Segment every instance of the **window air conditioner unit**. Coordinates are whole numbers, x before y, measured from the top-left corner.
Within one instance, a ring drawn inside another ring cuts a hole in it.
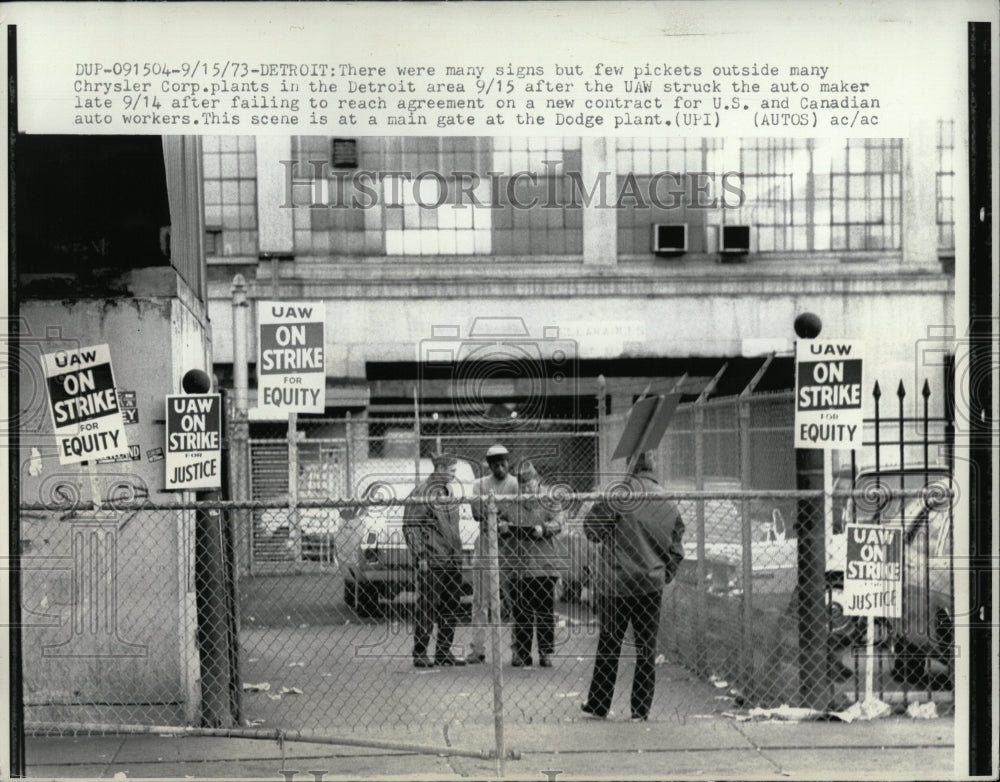
[[[652,253],[659,256],[672,256],[685,253],[688,249],[688,227],[686,223],[661,223],[652,225]]]
[[[724,259],[736,260],[750,252],[750,225],[721,225],[720,232],[719,250]]]
[[[357,139],[333,138],[331,146],[331,160],[333,168],[342,169],[350,169],[357,168],[359,164],[358,159]]]

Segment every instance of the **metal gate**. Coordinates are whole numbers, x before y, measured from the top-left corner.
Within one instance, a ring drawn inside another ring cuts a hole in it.
[[[287,510],[264,513],[257,509],[250,515],[252,527],[241,532],[249,553],[249,568],[297,565],[308,562],[333,563],[337,556],[334,541],[337,523],[330,513],[297,508],[299,500],[324,500],[347,496],[348,475],[347,440],[342,438],[304,439],[295,432],[295,439],[249,437],[249,452],[250,500],[262,503],[287,505]]]

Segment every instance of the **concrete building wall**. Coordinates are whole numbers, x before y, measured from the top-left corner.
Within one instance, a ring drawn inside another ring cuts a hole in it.
[[[147,495],[154,503],[182,499],[164,491],[164,461],[151,461],[152,450],[164,447],[165,394],[180,392],[180,380],[186,368],[210,369],[210,344],[204,307],[171,268],[135,270],[124,275],[121,282],[131,295],[96,299],[23,301],[20,314],[36,340],[22,357],[21,398],[37,426],[22,435],[22,501],[60,503],[77,497],[77,513],[28,511],[20,519],[25,556],[25,687],[29,717],[40,719],[99,719],[113,702],[130,711],[137,722],[146,714],[174,722],[191,720],[197,712],[199,693],[193,572],[193,517],[182,512],[87,512],[92,502]],[[115,464],[59,465],[49,413],[44,409],[46,398],[37,386],[41,370],[37,356],[63,348],[108,343],[118,390],[135,391],[139,421],[124,427],[129,443],[139,446],[139,460]]]
[[[824,250],[753,251],[735,263],[722,263],[718,253],[700,250],[675,258],[655,258],[647,251],[622,252],[617,238],[622,227],[656,219],[594,204],[582,208],[582,254],[549,257],[495,254],[392,256],[386,249],[351,253],[299,251],[279,261],[242,257],[212,258],[209,310],[216,334],[215,362],[231,362],[232,341],[229,268],[247,272],[251,300],[277,298],[325,301],[327,315],[327,373],[331,379],[364,381],[366,362],[410,362],[421,359],[420,343],[433,337],[435,327],[457,327],[464,340],[477,317],[522,318],[530,334],[540,338],[546,326],[558,327],[560,338],[576,340],[581,359],[735,357],[792,350],[794,316],[805,311],[817,312],[825,325],[821,336],[867,340],[870,375],[895,386],[899,379],[923,381],[923,368],[916,365],[916,347],[932,327],[953,321],[954,276],[939,261],[936,182],[938,173],[937,124],[919,121],[908,139],[813,153],[799,145],[797,172],[823,161],[829,167],[822,197],[811,167],[805,191],[788,198],[807,199],[808,220],[829,220],[824,240],[818,227],[812,237]],[[297,235],[318,224],[312,207],[278,208],[277,194],[289,186],[288,169],[277,161],[278,150],[298,149],[304,141],[291,139],[287,145],[270,139],[255,151],[261,253],[288,250],[293,224]],[[552,154],[577,161],[584,183],[605,173],[611,185],[642,158],[647,169],[669,153],[635,151],[616,139],[581,139]],[[739,166],[739,140],[702,146],[696,138],[678,160]],[[710,238],[725,219],[765,221],[766,199],[735,217],[707,211],[699,228]],[[878,189],[877,218],[851,201],[881,164],[887,173]],[[389,141],[359,139],[366,161],[388,160]],[[842,249],[831,249],[830,231],[850,220]],[[944,377],[940,366],[926,371],[936,391]],[[546,232],[546,221],[528,220],[524,232]],[[475,139],[479,156],[490,156],[490,139]],[[365,212],[366,227],[370,216],[389,215],[390,209],[373,208]],[[322,155],[323,144],[311,139],[310,158]],[[515,161],[515,153],[497,152],[493,158]],[[802,235],[787,233],[784,242],[803,241]]]

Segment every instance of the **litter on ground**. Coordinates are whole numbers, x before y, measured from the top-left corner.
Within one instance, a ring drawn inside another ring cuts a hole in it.
[[[892,710],[890,705],[876,698],[862,701],[857,701],[848,708],[842,711],[833,713],[833,715],[845,722],[861,721],[865,721],[891,716]]]
[[[932,700],[924,703],[910,702],[906,711],[907,716],[916,719],[933,719],[939,717],[936,705]]]

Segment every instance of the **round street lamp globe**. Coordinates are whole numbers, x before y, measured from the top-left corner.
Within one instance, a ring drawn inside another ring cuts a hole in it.
[[[822,327],[822,321],[815,313],[807,312],[799,315],[795,318],[794,325],[794,329],[797,336],[802,339],[811,339],[817,337],[821,331]]]
[[[210,377],[205,371],[198,369],[193,369],[186,372],[182,380],[182,388],[185,393],[198,394],[210,393],[212,386],[212,382]]]

